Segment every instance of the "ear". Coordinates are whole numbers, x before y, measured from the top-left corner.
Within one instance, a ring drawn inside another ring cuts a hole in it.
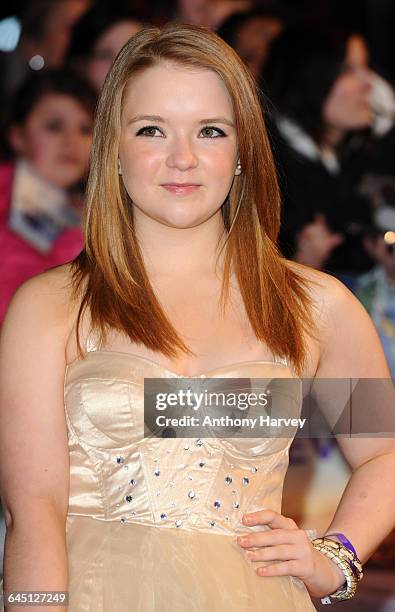
[[[14,124],[10,126],[10,127],[7,133],[8,141],[9,145],[14,152],[18,155],[25,155],[27,151],[26,142],[24,131],[23,127],[19,125]]]

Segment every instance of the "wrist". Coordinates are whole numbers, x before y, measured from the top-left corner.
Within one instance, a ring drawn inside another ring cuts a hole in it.
[[[333,571],[333,583],[330,592],[331,593],[341,589],[346,586],[346,580],[343,571],[332,561],[330,561]]]

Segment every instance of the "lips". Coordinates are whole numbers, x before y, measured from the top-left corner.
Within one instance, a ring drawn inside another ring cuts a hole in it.
[[[201,186],[197,184],[180,183],[168,183],[161,186],[168,191],[177,195],[187,195],[193,193]]]

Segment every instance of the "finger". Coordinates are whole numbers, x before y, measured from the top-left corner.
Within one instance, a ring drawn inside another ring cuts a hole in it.
[[[244,536],[239,536],[237,539],[237,543],[243,548],[248,548],[264,546],[273,546],[281,544],[297,544],[301,545],[305,543],[308,538],[306,534],[301,530],[287,530],[275,529],[277,530],[272,530],[250,533]]]
[[[249,526],[258,525],[265,525],[265,524],[274,529],[297,529],[298,527],[292,518],[286,517],[281,514],[269,509],[265,509],[252,513],[244,514],[242,520],[244,524]]]
[[[260,576],[298,576],[298,561],[289,560],[288,561],[284,561],[263,567],[259,567],[256,571]]]
[[[254,550],[247,550],[245,555],[249,560],[254,561],[263,561],[288,560],[292,560],[297,558],[298,550],[295,546],[285,545],[279,545],[275,546],[271,546]]]

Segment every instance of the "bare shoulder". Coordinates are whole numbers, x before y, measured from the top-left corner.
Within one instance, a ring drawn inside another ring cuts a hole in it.
[[[33,277],[22,284],[15,293],[8,308],[2,329],[2,335],[6,335],[11,331],[17,334],[36,327],[42,333],[47,330],[54,334],[67,338],[74,321],[77,304],[72,287],[72,277],[70,263],[49,270]]]
[[[327,377],[351,377],[360,378],[389,377],[389,372],[383,349],[373,322],[370,316],[364,307],[348,288],[339,280],[329,274],[292,262],[290,266],[307,282],[308,291],[312,300],[313,316],[319,341],[319,348],[320,358],[316,376]]]
[[[332,321],[334,316],[345,315],[351,310],[356,310],[361,313],[365,310],[350,290],[337,278],[329,274],[301,264],[292,261],[288,261],[289,267],[305,280],[308,292],[311,299],[314,312],[314,318],[318,328],[321,329]]]

